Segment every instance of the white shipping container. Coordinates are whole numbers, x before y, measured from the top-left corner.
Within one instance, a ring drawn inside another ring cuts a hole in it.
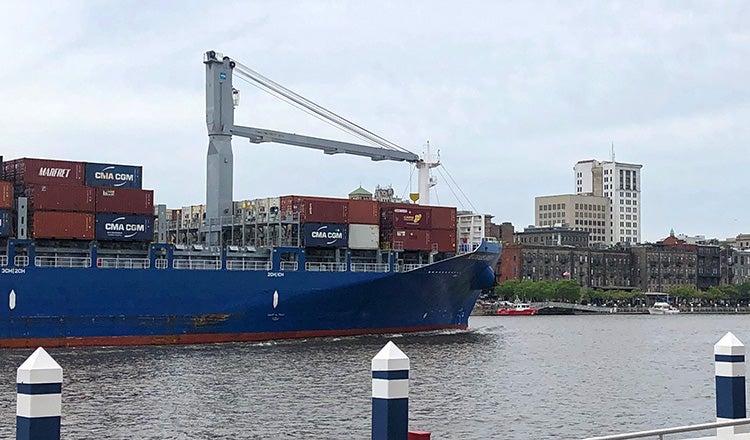
[[[349,224],[349,248],[357,250],[375,250],[379,248],[379,225],[359,224]]]

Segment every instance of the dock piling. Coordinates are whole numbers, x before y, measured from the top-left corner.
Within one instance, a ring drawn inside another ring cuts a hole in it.
[[[393,342],[389,341],[372,360],[372,440],[408,440],[408,411],[409,359]]]
[[[63,371],[59,364],[40,346],[17,370],[17,413],[16,440],[60,440],[61,408],[61,394]]]
[[[745,376],[745,345],[730,332],[729,332],[714,345],[715,367],[716,410],[717,422],[739,419],[744,419],[746,415]],[[717,438],[722,439],[733,438],[735,434],[749,433],[748,424],[728,427],[717,428]]]

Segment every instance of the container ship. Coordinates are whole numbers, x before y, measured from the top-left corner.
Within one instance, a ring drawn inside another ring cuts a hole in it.
[[[265,340],[467,328],[470,313],[481,291],[495,285],[494,270],[502,249],[495,240],[458,243],[456,209],[429,205],[429,168],[436,166],[428,151],[424,159],[388,143],[355,125],[349,126],[381,146],[372,147],[234,125],[234,108],[238,103],[238,90],[232,86],[233,74],[254,72],[212,50],[205,55],[208,141],[206,203],[174,209],[154,204],[154,191],[142,188],[143,168],[135,165],[24,158],[2,162],[0,194],[0,296],[7,298],[7,309],[0,314],[0,347],[178,344]],[[235,201],[232,196],[232,135],[246,137],[253,143],[272,142],[319,149],[328,154],[342,153],[416,163],[420,174],[420,205],[400,201],[387,189],[377,189],[374,196],[361,188],[344,198],[292,195]],[[321,114],[329,114],[291,92],[286,96]],[[253,82],[269,82],[255,74]],[[274,91],[284,89],[273,82]]]
[[[173,344],[263,340],[466,328],[471,310],[481,290],[494,285],[493,268],[499,257],[499,243],[485,241],[470,253],[457,250],[455,208],[367,200],[369,192],[360,189],[344,199],[292,195],[234,202],[232,219],[221,230],[219,245],[208,246],[204,204],[173,209],[154,205],[154,191],[141,188],[142,168],[138,166],[24,158],[2,163],[3,179],[0,183],[0,234],[4,253],[0,258],[0,293],[8,299],[0,328],[0,347]]]

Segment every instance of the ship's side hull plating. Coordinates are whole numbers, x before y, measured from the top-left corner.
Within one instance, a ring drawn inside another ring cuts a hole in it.
[[[0,294],[6,297],[4,312],[0,313],[0,347],[14,347],[100,345],[131,345],[243,341],[434,330],[467,327],[470,313],[481,290],[491,286],[494,281],[492,270],[500,253],[479,251],[438,262],[412,271],[400,273],[329,272],[289,271],[285,272],[208,270],[68,268],[4,268],[0,277]]]

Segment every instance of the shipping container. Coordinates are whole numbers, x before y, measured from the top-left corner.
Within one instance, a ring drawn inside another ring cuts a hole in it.
[[[10,182],[0,181],[0,209],[13,209],[13,184]]]
[[[454,207],[447,207],[433,206],[431,209],[431,228],[433,229],[456,230],[457,226],[457,209]]]
[[[91,240],[94,238],[94,214],[75,212],[45,211],[36,211],[33,215],[33,237],[39,239],[58,239]]]
[[[84,183],[84,164],[80,162],[41,159],[23,158],[3,163],[3,174],[5,179],[16,183],[33,184],[70,185],[82,186]]]
[[[90,163],[85,163],[85,185],[95,187],[108,187],[121,188],[142,189],[142,166],[112,164]]]
[[[152,215],[154,207],[153,204],[153,190],[146,190],[123,188],[96,188],[95,207],[97,213],[114,213],[129,214]]]
[[[403,204],[381,204],[381,226],[391,227],[394,229],[419,229],[426,230],[431,228],[431,208],[427,207]]]
[[[379,224],[380,213],[379,202],[372,200],[348,200],[348,222],[351,224],[364,224],[375,225]]]
[[[429,240],[431,244],[431,249],[440,252],[456,252],[457,234],[457,230],[439,229],[434,229],[429,232]]]
[[[149,215],[133,215],[111,214],[96,214],[96,239],[104,241],[150,241],[154,239],[153,224],[153,217]]]
[[[303,239],[305,247],[318,247],[341,248],[346,247],[348,243],[348,228],[346,224],[333,224],[311,223],[306,223],[303,228]]]
[[[301,223],[348,223],[348,199],[322,199],[318,198],[312,199],[305,198],[299,200],[298,210]]]
[[[349,233],[348,246],[350,249],[361,250],[375,250],[379,248],[379,226],[370,224],[349,224]]]
[[[10,224],[11,212],[7,210],[0,210],[0,237],[5,237],[9,236],[11,231]]]
[[[25,186],[24,194],[28,199],[29,210],[56,211],[83,212],[94,212],[94,188],[82,186],[54,185],[29,184]]]
[[[431,250],[431,244],[429,240],[429,231],[425,230],[395,230],[383,233],[381,229],[381,248],[386,249],[413,251],[427,251]]]

